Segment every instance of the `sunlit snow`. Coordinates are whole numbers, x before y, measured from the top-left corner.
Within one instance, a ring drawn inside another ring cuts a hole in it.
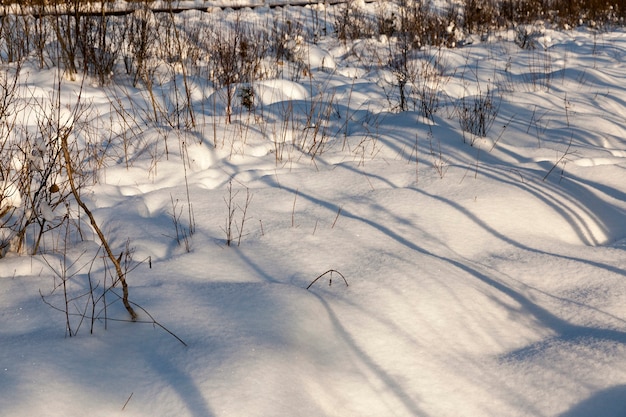
[[[141,83],[133,87],[121,64],[108,87],[89,79],[61,79],[63,107],[57,118],[60,126],[85,123],[91,127],[71,139],[84,147],[89,142],[108,157],[89,160],[95,175],[83,184],[81,193],[117,253],[132,247],[133,262],[127,276],[131,301],[141,306],[140,321],[150,322],[149,314],[188,345],[153,324],[133,323],[112,291],[97,307],[94,334],[90,334],[89,282],[100,288],[110,283],[112,270],[104,267],[103,254],[86,218],[80,217],[80,233],[62,228],[46,232],[38,255],[8,253],[0,261],[0,414],[4,416],[73,416],[316,417],[325,416],[514,417],[518,416],[605,417],[626,415],[626,38],[622,28],[601,32],[583,27],[568,32],[544,28],[536,49],[520,49],[511,30],[452,49],[426,48],[413,57],[422,77],[418,83],[439,103],[431,117],[425,116],[416,91],[407,111],[399,111],[397,76],[378,62],[388,58],[390,41],[382,37],[342,43],[332,36],[296,38],[304,60],[301,67],[276,64],[273,78],[238,84],[230,104],[226,89],[215,89],[200,77],[189,76],[194,127],[183,105],[182,74],[160,68],[167,79],[151,87],[165,114],[178,105],[185,120],[153,123],[151,97]],[[20,109],[25,131],[37,134],[36,116],[55,100],[58,70],[25,63],[19,82],[26,100],[36,98],[41,106]],[[497,102],[497,115],[485,137],[462,131],[459,119],[464,100],[472,100],[489,89]],[[27,204],[14,185],[0,180],[0,209]],[[41,301],[63,309],[62,279],[68,280],[73,337],[68,337],[65,314]],[[191,11],[175,15],[189,27],[208,23],[214,14]],[[273,10],[262,8],[241,11],[244,21],[266,25]],[[41,215],[50,225],[64,217],[65,206],[39,205]],[[286,8],[284,17],[311,23],[311,9]],[[227,246],[228,211],[233,211],[233,241]],[[88,111],[73,113],[79,94]],[[224,11],[222,19],[234,19],[236,12]],[[10,169],[19,172],[23,164],[17,159]],[[254,103],[242,100],[252,90]]]

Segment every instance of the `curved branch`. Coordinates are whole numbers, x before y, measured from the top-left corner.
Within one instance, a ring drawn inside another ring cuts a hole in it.
[[[120,261],[114,255],[103,233],[97,223],[91,211],[82,200],[75,185],[73,174],[73,169],[67,140],[70,133],[69,130],[62,133],[60,138],[61,142],[61,146],[65,162],[65,169],[67,173],[71,191],[76,201],[88,217],[92,226],[99,238],[106,252],[107,256],[114,265],[118,279],[121,283],[123,292],[122,301],[132,320],[135,321],[138,317],[128,300],[128,286],[124,274],[120,265]]]
[[[329,282],[332,282],[332,273],[337,273],[343,280],[346,286],[349,286],[347,281],[343,274],[342,275],[339,271],[332,269],[329,270],[323,273],[316,278],[308,285],[306,289],[308,290],[314,283],[327,274],[331,273],[331,281]]]

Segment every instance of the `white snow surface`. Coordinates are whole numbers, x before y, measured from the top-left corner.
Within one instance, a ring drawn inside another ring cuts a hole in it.
[[[393,75],[373,66],[381,38],[344,45],[328,37],[311,46],[310,74],[299,78],[282,75],[252,84],[257,97],[255,113],[237,104],[231,125],[225,125],[223,92],[197,88],[196,128],[166,131],[163,126],[147,126],[138,134],[130,164],[122,156],[107,161],[82,194],[118,253],[129,243],[136,265],[128,274],[130,300],[140,305],[140,322],[132,323],[112,292],[90,335],[90,323],[72,315],[73,338],[66,331],[65,316],[41,300],[63,307],[59,275],[65,252],[70,295],[86,294],[88,274],[101,286],[106,275],[94,232],[83,232],[85,239],[64,250],[53,232],[37,256],[10,254],[0,260],[0,409],[3,416],[84,416],[305,417],[338,416],[498,417],[507,416],[613,417],[626,415],[626,38],[622,29],[598,33],[582,28],[567,33],[545,29],[549,49],[521,50],[509,32],[456,49],[430,50],[416,58],[431,65],[442,79],[434,83],[441,104],[431,120],[412,107],[399,113]],[[106,126],[115,116],[109,97],[148,102],[148,96],[118,75],[106,89],[84,82],[82,94],[92,107],[93,129],[101,129],[103,141],[125,126]],[[498,116],[486,137],[465,137],[458,122],[458,100],[490,84],[499,101]],[[22,81],[33,91],[54,89],[54,70],[27,66]],[[240,244],[225,245],[229,180],[232,184],[236,239],[246,209]],[[549,80],[536,74],[539,53],[550,53]],[[84,296],[69,303],[74,314],[90,307]],[[82,81],[63,81],[69,101]],[[185,342],[187,347],[149,320],[147,313]],[[172,212],[187,235],[178,244]],[[41,208],[47,221],[60,218],[47,207]],[[189,235],[189,203],[193,211],[194,234]],[[201,19],[197,13],[177,15],[177,19]],[[14,195],[5,204],[19,205],[22,199]],[[269,9],[246,11],[262,17]],[[324,144],[312,157],[311,148]]]

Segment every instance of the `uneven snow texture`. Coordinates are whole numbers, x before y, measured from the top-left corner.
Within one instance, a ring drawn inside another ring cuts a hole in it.
[[[254,83],[257,101],[254,115],[238,104],[230,126],[224,123],[224,91],[205,90],[196,99],[196,131],[146,126],[137,135],[131,162],[112,158],[100,169],[98,182],[82,192],[118,252],[129,241],[138,265],[128,275],[131,298],[189,346],[150,324],[108,320],[105,327],[102,310],[90,336],[88,320],[82,322],[76,337],[66,337],[64,315],[41,302],[40,291],[52,305],[64,306],[58,282],[64,253],[54,232],[43,248],[44,254],[31,257],[11,254],[0,260],[0,411],[3,416],[84,416],[305,417],[336,416],[500,417],[505,416],[615,417],[626,415],[626,226],[626,39],[623,31],[596,33],[582,29],[570,32],[549,32],[547,50],[520,50],[510,32],[457,49],[429,51],[415,58],[440,76],[430,84],[441,103],[431,120],[415,109],[397,113],[395,75],[375,66],[380,38],[343,45],[329,39],[310,46],[311,77],[279,77]],[[473,137],[461,131],[458,119],[459,99],[473,96],[488,84],[500,102],[497,117],[487,137]],[[88,272],[100,286],[105,275],[93,233],[85,231],[85,240],[66,251],[71,296],[86,294]],[[107,99],[116,85],[103,89],[86,84],[83,92],[99,116],[103,140],[109,137],[106,124],[115,114]],[[238,229],[247,207],[240,244],[225,245],[230,181]],[[52,88],[53,71],[30,68],[23,81],[43,90]],[[127,319],[120,302],[110,293],[107,318]],[[543,73],[538,69],[540,52],[548,54],[552,66]],[[89,306],[85,297],[70,303],[73,314]],[[189,234],[188,203],[192,204],[195,233]],[[128,101],[149,98],[139,90],[130,90]],[[177,242],[174,216],[187,234]],[[3,204],[20,205],[22,199],[13,193]],[[78,89],[80,82],[64,81],[64,89]],[[178,15],[192,23],[198,13]],[[72,316],[73,331],[81,321]]]

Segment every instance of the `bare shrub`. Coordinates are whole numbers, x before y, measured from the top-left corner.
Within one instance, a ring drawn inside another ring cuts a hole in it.
[[[357,2],[353,0],[349,0],[343,7],[339,7],[337,15],[335,17],[335,31],[338,39],[345,42],[351,40],[359,39],[370,36],[374,33],[374,28],[377,26],[372,17],[367,15],[365,11],[358,7]]]
[[[127,49],[123,52],[124,62],[127,73],[133,77],[133,85],[136,86],[141,79],[147,85],[152,85],[152,75],[149,66],[154,54],[154,47],[157,37],[157,24],[153,14],[146,2],[143,7],[137,10],[133,14],[124,17],[124,21],[121,24],[128,29],[125,33],[127,35],[125,44]]]
[[[473,146],[477,138],[487,136],[495,119],[498,114],[500,102],[494,95],[493,90],[488,87],[484,93],[479,86],[479,90],[477,95],[469,97],[465,96],[461,99],[457,110],[458,114],[460,127],[464,133],[463,137],[465,143],[469,142]],[[470,139],[466,141],[465,132],[471,135]]]
[[[81,26],[81,19],[83,15],[81,11],[82,4],[80,0],[70,0],[65,3],[54,3],[53,8],[53,14],[49,15],[48,18],[54,31],[57,45],[57,53],[55,60],[60,67],[61,63],[67,74],[68,78],[75,79],[79,68],[78,61],[81,36],[80,30]]]
[[[389,37],[393,36],[397,30],[397,14],[389,7],[384,7],[388,5],[387,3],[383,3],[378,5],[376,17],[376,32],[381,35]]]
[[[239,247],[244,234],[245,225],[248,218],[248,210],[252,200],[253,196],[250,192],[249,188],[238,182],[245,190],[245,199],[242,204],[237,203],[238,197],[240,190],[233,190],[233,179],[231,178],[228,183],[227,194],[224,199],[227,209],[227,213],[225,225],[222,229],[225,235],[226,240],[225,241],[227,246],[231,246],[235,242]],[[241,213],[239,219],[237,219],[237,213]]]
[[[288,75],[292,80],[297,81],[304,75],[310,74],[310,67],[308,62],[307,49],[305,40],[309,38],[311,34],[307,34],[303,25],[299,22],[274,20],[273,28],[267,41],[267,53],[273,55],[277,69],[276,74],[262,74],[276,77],[282,73]]]
[[[26,132],[20,143],[20,150],[24,161],[21,171],[20,191],[23,197],[24,210],[19,232],[19,237],[16,249],[20,251],[27,242],[27,233],[31,226],[36,226],[33,230],[33,237],[30,243],[30,252],[34,254],[39,251],[43,235],[61,227],[72,215],[69,199],[71,192],[67,175],[63,174],[64,168],[61,140],[64,137],[72,139],[67,151],[71,153],[71,157],[75,165],[75,186],[79,191],[89,180],[90,172],[86,168],[84,155],[79,152],[77,142],[83,126],[80,119],[85,118],[89,107],[81,103],[79,97],[73,108],[61,103],[60,82],[58,79],[57,90],[52,92],[50,97],[37,100],[33,98],[31,104],[37,111],[37,130],[33,132]]]
[[[407,0],[402,0],[400,11],[400,33],[406,38],[405,42],[413,48],[418,49],[428,45],[433,46],[441,46],[452,47],[456,46],[460,33],[458,32],[460,19],[458,7],[451,3],[447,7],[437,10],[433,8],[430,2],[411,2]]]
[[[419,78],[412,81],[411,92],[417,102],[416,106],[418,110],[423,116],[432,120],[440,105],[440,93],[449,79],[444,75],[443,70],[447,65],[443,48],[438,48],[434,53],[427,51],[422,55],[420,62]]]
[[[191,129],[196,127],[196,118],[192,98],[192,89],[193,85],[190,81],[189,70],[190,57],[198,57],[197,47],[191,45],[191,40],[184,29],[184,20],[180,20],[181,26],[171,10],[167,13],[161,13],[155,16],[158,29],[156,39],[159,46],[155,51],[156,64],[154,73],[149,74],[150,94],[154,96],[153,83],[162,87],[167,84],[169,88],[161,88],[162,96],[158,96],[159,106],[154,109],[163,121],[173,129]],[[151,96],[152,101],[156,104],[156,98]]]
[[[75,165],[76,180],[75,185],[79,191],[91,175],[85,164],[85,155],[78,151],[76,144],[83,126],[79,119],[84,118],[89,106],[80,105],[80,99],[71,109],[61,102],[61,80],[57,79],[56,89],[51,92],[49,97],[29,97],[17,101],[19,68],[11,72],[5,72],[0,78],[4,99],[0,101],[1,122],[0,127],[0,142],[2,165],[0,203],[2,215],[0,226],[0,249],[3,253],[7,251],[38,253],[44,243],[44,234],[51,234],[69,221],[73,214],[68,178],[64,173],[62,157],[61,137],[66,135],[72,138],[71,144],[68,148]],[[35,126],[20,125],[16,122],[26,108],[35,114]],[[80,222],[76,222],[78,233],[80,235]]]
[[[537,48],[538,46],[537,38],[543,35],[543,32],[538,28],[533,25],[519,25],[516,29],[516,36],[514,41],[521,49],[532,50]]]
[[[43,15],[45,8],[44,3],[31,7],[31,11],[34,11],[34,20],[31,32],[31,42],[35,52],[37,59],[40,68],[44,68],[48,65],[47,60],[51,59],[47,49],[49,40],[53,36],[53,32],[47,20]]]
[[[126,37],[126,31],[129,29],[124,25],[117,24],[106,14],[107,10],[105,6],[108,3],[102,2],[100,8],[100,15],[89,15],[84,17],[81,21],[82,26],[81,31],[82,36],[80,45],[83,61],[83,67],[85,72],[95,77],[101,85],[105,85],[109,83],[116,63],[120,55],[123,41]]]
[[[463,0],[463,28],[469,33],[476,33],[480,34],[488,31],[496,26],[497,4],[494,0]]]
[[[19,63],[16,67],[5,67],[0,74],[0,257],[4,256],[8,251],[13,251],[17,249],[18,236],[22,228],[25,209],[23,194],[23,184],[26,179],[24,175],[24,167],[26,160],[21,144],[16,141],[17,121],[17,115],[19,111],[19,87],[18,83],[20,71]]]
[[[321,93],[313,97],[307,105],[306,119],[301,129],[301,134],[296,140],[296,147],[310,156],[312,160],[323,153],[326,149],[330,141],[337,134],[332,129],[331,121],[335,118],[340,117],[334,104],[335,96],[334,90],[326,94]]]
[[[261,32],[255,31],[243,23],[238,15],[231,26],[219,25],[212,30],[211,37],[211,42],[208,46],[212,64],[212,80],[217,88],[224,88],[226,97],[226,123],[231,124],[232,118],[234,101],[239,83],[250,83],[259,78],[262,73],[262,62],[268,52],[267,43],[263,42],[264,36]]]
[[[0,17],[0,60],[6,62],[13,62],[20,61],[29,55],[31,49],[31,44],[30,40],[32,27],[34,23],[32,17],[28,15],[7,14]]]
[[[512,25],[533,23],[542,17],[546,17],[545,0],[502,0],[499,5],[498,17],[500,26],[508,26]]]

